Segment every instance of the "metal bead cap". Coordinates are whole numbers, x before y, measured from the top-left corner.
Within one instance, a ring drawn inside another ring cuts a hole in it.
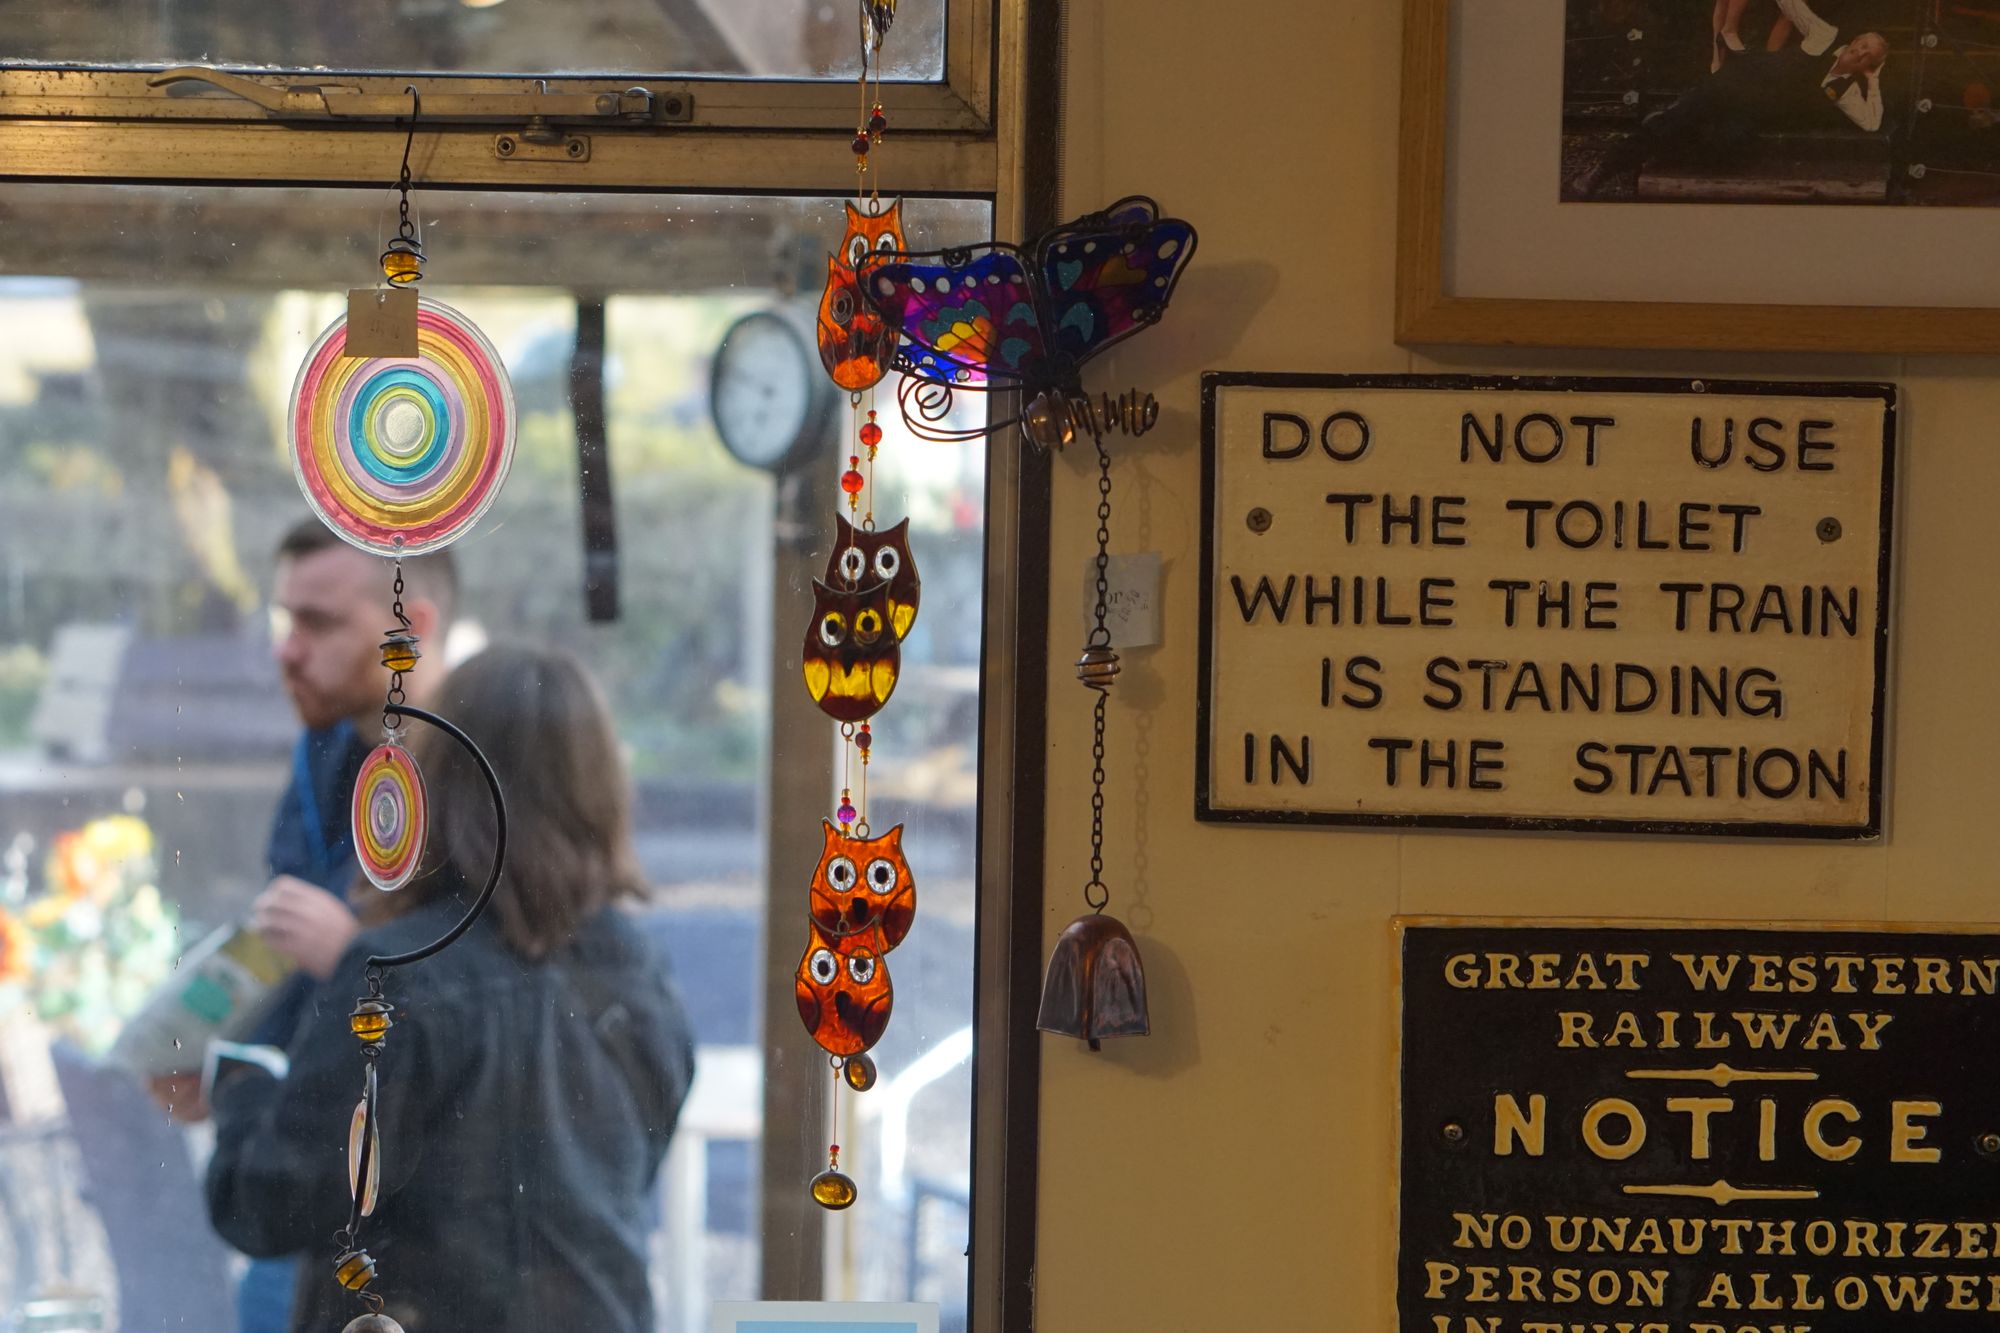
[[[342,1333],[404,1333],[402,1326],[393,1319],[378,1312],[371,1312],[362,1315],[345,1326]]]

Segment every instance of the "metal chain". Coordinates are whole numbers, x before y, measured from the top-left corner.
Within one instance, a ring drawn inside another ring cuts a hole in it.
[[[1105,725],[1107,694],[1099,691],[1094,706],[1094,730],[1092,783],[1091,879],[1084,888],[1085,902],[1096,912],[1101,912],[1109,901],[1108,889],[1103,882],[1103,840]]]
[[[416,237],[416,230],[410,216],[410,194],[413,184],[410,159],[416,125],[421,113],[420,97],[415,87],[407,88],[413,100],[397,187],[400,193],[398,235],[405,240],[414,241]]]
[[[1105,772],[1104,768],[1107,691],[1098,689],[1093,710],[1092,782],[1091,879],[1083,888],[1085,903],[1100,914],[1109,903],[1109,891],[1103,880],[1103,824]],[[1094,438],[1099,462],[1099,489],[1094,621],[1087,643],[1093,647],[1110,646],[1110,636],[1107,625],[1108,603],[1108,553],[1111,494],[1110,458],[1100,435]]]
[[[1108,610],[1108,564],[1109,522],[1111,514],[1111,494],[1110,457],[1100,436],[1095,438],[1100,473],[1098,484],[1100,498],[1097,510],[1098,525],[1096,535],[1097,542],[1094,623],[1088,641],[1091,646],[1109,646],[1110,637],[1106,622]]]

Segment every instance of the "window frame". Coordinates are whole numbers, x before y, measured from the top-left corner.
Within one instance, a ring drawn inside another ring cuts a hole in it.
[[[412,158],[419,183],[434,188],[650,189],[842,194],[854,188],[853,164],[834,145],[854,132],[854,85],[846,80],[769,80],[716,76],[651,78],[629,75],[496,76],[275,70],[231,66],[222,71],[272,88],[321,87],[397,98],[412,86],[436,108],[449,96],[492,97],[495,109],[472,120],[425,114]],[[268,111],[225,90],[190,82],[153,87],[154,75],[193,66],[104,67],[0,65],[0,179],[200,183],[231,181],[325,185],[369,183],[384,178],[384,137],[401,137],[393,117]],[[886,160],[899,193],[989,196],[1002,206],[1008,191],[997,89],[1020,71],[1003,71],[1006,29],[1020,24],[1025,0],[946,0],[944,79],[884,84],[895,120]],[[550,125],[591,139],[587,161],[498,153],[496,138],[525,127],[532,96],[618,93],[634,87],[651,91],[656,109],[678,96],[690,107],[686,119],[633,121],[610,116],[552,117]]]
[[[968,1320],[975,1333],[1033,1328],[1040,1040],[1035,1024],[1041,971],[1050,463],[1001,438],[987,451],[985,608],[981,666],[971,1190]],[[847,195],[856,183],[842,140],[855,130],[851,81],[565,76],[545,80],[548,94],[651,89],[656,104],[676,91],[693,99],[686,121],[642,123],[599,117],[551,122],[591,141],[585,161],[499,155],[495,138],[526,118],[453,119],[426,114],[416,134],[411,166],[420,188]],[[380,189],[395,178],[405,132],[390,119],[276,115],[229,93],[153,87],[147,81],[161,69],[0,66],[0,182],[299,185]],[[992,201],[995,235],[1019,237],[1056,220],[1054,129],[1060,101],[1060,10],[1031,0],[947,0],[944,79],[884,84],[895,124],[880,161],[896,194],[981,197]],[[359,75],[230,67],[228,72],[278,85],[311,83],[378,92],[512,94],[538,91],[534,77]]]

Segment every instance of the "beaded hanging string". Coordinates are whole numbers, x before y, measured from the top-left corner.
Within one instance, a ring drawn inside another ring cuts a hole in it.
[[[874,1086],[878,1071],[868,1053],[888,1023],[892,996],[885,956],[903,940],[913,916],[915,887],[902,853],[900,825],[878,836],[869,820],[869,778],[875,750],[871,716],[890,699],[901,664],[900,643],[915,620],[920,584],[907,542],[907,519],[886,530],[878,528],[875,463],[885,436],[874,407],[874,389],[895,360],[897,337],[860,293],[860,277],[872,260],[904,253],[899,203],[882,204],[878,149],[888,122],[881,100],[879,50],[894,13],[894,0],[858,0],[860,37],[859,110],[852,146],[857,185],[839,250],[831,259],[819,320],[820,351],[833,382],[847,393],[853,435],[838,482],[846,504],[824,582],[815,583],[815,622],[806,642],[805,675],[814,700],[836,721],[841,758],[839,796],[813,883],[808,946],[797,980],[801,1018],[827,1055],[834,1077],[826,1166],[811,1180],[810,1195],[826,1209],[850,1207],[860,1192],[842,1165],[843,1098]]]
[[[314,512],[348,544],[392,560],[390,626],[380,644],[381,664],[389,674],[382,707],[383,739],[363,761],[350,805],[350,829],[360,869],[383,892],[402,889],[419,870],[428,834],[427,800],[421,770],[404,744],[407,722],[413,718],[441,731],[467,753],[485,782],[495,815],[495,853],[485,884],[461,919],[441,937],[413,951],[368,957],[348,1029],[361,1044],[362,1081],[346,1137],[351,1205],[346,1223],[334,1234],[333,1278],[365,1306],[345,1333],[403,1333],[374,1286],[378,1266],[363,1244],[363,1229],[380,1201],[383,1153],[379,1067],[396,1010],[384,986],[391,970],[428,959],[460,938],[486,910],[500,879],[506,855],[507,816],[498,777],[477,745],[453,723],[408,702],[405,678],[422,657],[418,635],[406,604],[405,558],[440,550],[467,532],[493,502],[509,471],[518,421],[510,379],[494,347],[468,319],[441,303],[418,297],[414,312],[415,355],[380,355],[352,345],[346,319],[331,324],[309,349],[293,388],[289,435],[295,477]],[[378,257],[383,280],[392,289],[421,283],[425,261],[419,224],[413,215],[411,154],[422,102],[413,86],[398,179],[398,226]]]

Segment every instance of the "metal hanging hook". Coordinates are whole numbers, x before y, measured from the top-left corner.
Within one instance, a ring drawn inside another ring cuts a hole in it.
[[[396,186],[399,192],[399,222],[396,236],[390,240],[380,258],[384,277],[391,285],[399,287],[414,285],[422,280],[422,268],[425,258],[418,230],[410,215],[410,194],[413,184],[410,162],[415,130],[421,115],[421,96],[413,83],[404,90],[411,96],[411,107],[399,174]]]

